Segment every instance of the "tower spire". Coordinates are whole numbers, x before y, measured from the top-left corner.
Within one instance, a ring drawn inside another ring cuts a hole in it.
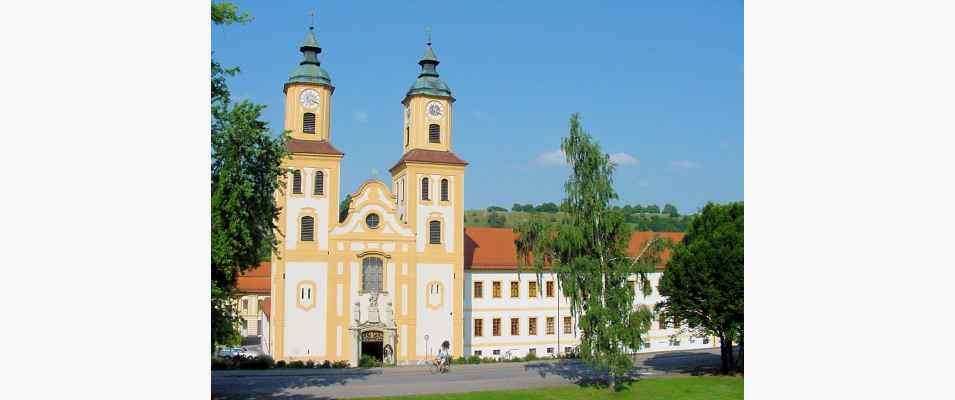
[[[322,49],[315,34],[315,10],[309,12],[310,18],[310,24],[304,40],[299,50],[303,53],[303,58],[299,63],[299,67],[290,75],[289,82],[305,82],[331,84],[330,76],[321,66],[318,56],[322,51]]]
[[[425,30],[426,38],[426,51],[418,63],[421,68],[418,78],[406,94],[408,96],[415,94],[428,94],[438,96],[451,96],[451,92],[447,85],[440,79],[436,67],[440,63],[432,47],[432,34],[430,26],[426,26]]]

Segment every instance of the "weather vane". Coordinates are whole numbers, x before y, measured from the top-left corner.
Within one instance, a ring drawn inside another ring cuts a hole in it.
[[[429,45],[429,47],[432,43],[431,34],[431,27],[432,26],[428,25],[426,27],[426,37],[427,45]]]
[[[309,13],[311,20],[310,29],[313,29],[315,24],[315,9],[311,9]]]

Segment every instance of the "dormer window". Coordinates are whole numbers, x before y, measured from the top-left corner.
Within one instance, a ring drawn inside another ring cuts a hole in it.
[[[440,126],[437,124],[430,124],[429,127],[429,143],[440,143]]]
[[[314,134],[315,132],[316,121],[316,117],[314,113],[305,113],[303,117],[303,132],[305,133]]]

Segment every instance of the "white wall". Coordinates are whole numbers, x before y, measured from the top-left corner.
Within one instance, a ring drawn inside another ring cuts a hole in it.
[[[270,336],[270,331],[269,320],[266,316],[264,312],[260,312],[260,320],[262,324],[262,329],[259,333],[261,337],[261,341],[260,343],[261,349],[264,354],[271,355]]]
[[[562,295],[553,273],[544,273],[539,284],[540,293],[537,298],[529,297],[528,282],[537,280],[536,274],[529,270],[518,274],[515,270],[495,271],[467,270],[465,274],[465,354],[473,355],[475,350],[481,350],[484,357],[493,356],[493,350],[500,350],[502,355],[509,349],[514,357],[521,357],[527,354],[529,349],[534,348],[538,356],[547,356],[546,349],[553,346],[555,353],[563,352],[566,346],[575,347],[579,342],[579,330],[573,329],[571,335],[563,334],[563,316],[570,316],[569,303]],[[681,331],[670,328],[660,329],[656,318],[645,338],[652,345],[637,352],[663,351],[718,347],[712,338],[704,344],[703,339],[691,337],[684,326]],[[651,308],[662,299],[656,288],[662,273],[656,272],[648,274],[653,293],[646,297],[638,290],[635,300],[635,305],[645,304]],[[520,318],[520,335],[510,335],[510,318]],[[546,320],[547,316],[556,316],[554,335],[546,335]],[[520,297],[510,298],[510,281],[520,281]],[[555,298],[546,298],[546,283],[549,279],[555,281]],[[475,299],[473,291],[475,281],[483,281],[483,298]],[[538,326],[537,335],[529,335],[528,317],[536,317]],[[474,336],[474,319],[483,319],[483,337]],[[493,318],[501,318],[501,336],[493,336]],[[500,281],[502,298],[493,298],[493,281]],[[680,343],[677,347],[670,343],[675,337]],[[577,319],[571,319],[575,325]]]
[[[416,340],[416,356],[434,355],[443,340],[453,341],[452,320],[453,302],[457,300],[452,296],[453,290],[453,282],[452,278],[453,264],[418,264],[416,268],[417,274],[416,287],[418,291],[416,298],[416,307],[417,313],[416,318],[417,338],[404,338],[405,341]],[[429,282],[440,282],[442,289],[439,295],[432,295],[429,302],[428,287]],[[442,304],[436,308],[428,308],[429,303],[433,306],[439,303]],[[424,335],[429,335],[429,340],[425,342]]]
[[[286,263],[285,323],[284,338],[285,355],[293,357],[310,356],[325,356],[326,342],[326,316],[329,311],[326,303],[327,283],[327,270],[328,266],[326,262],[290,262]],[[314,297],[315,307],[307,310],[297,307],[298,285],[302,281],[311,281],[316,283]]]

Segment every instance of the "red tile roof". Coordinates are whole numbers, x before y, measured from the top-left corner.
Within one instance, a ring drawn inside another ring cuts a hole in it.
[[[341,156],[339,155],[345,155],[333,146],[327,141],[323,140],[306,140],[290,138],[289,139],[286,144],[286,148],[293,153],[320,154]]]
[[[271,294],[271,263],[266,261],[261,263],[252,269],[247,271],[238,277],[236,287],[238,292],[242,294]]]
[[[516,269],[519,264],[515,243],[516,235],[511,228],[496,228],[470,227],[464,229],[464,264],[466,269],[487,270],[507,270]],[[629,243],[628,253],[632,256],[636,256],[648,240],[656,236],[678,241],[683,238],[684,232],[634,232]],[[669,259],[669,251],[663,253],[663,262]],[[663,264],[656,269],[664,269]]]
[[[414,149],[405,153],[402,157],[389,171],[393,172],[395,170],[403,163],[409,161],[418,162],[463,165],[468,165],[468,162],[460,158],[452,152],[448,151],[443,151],[420,149]]]

